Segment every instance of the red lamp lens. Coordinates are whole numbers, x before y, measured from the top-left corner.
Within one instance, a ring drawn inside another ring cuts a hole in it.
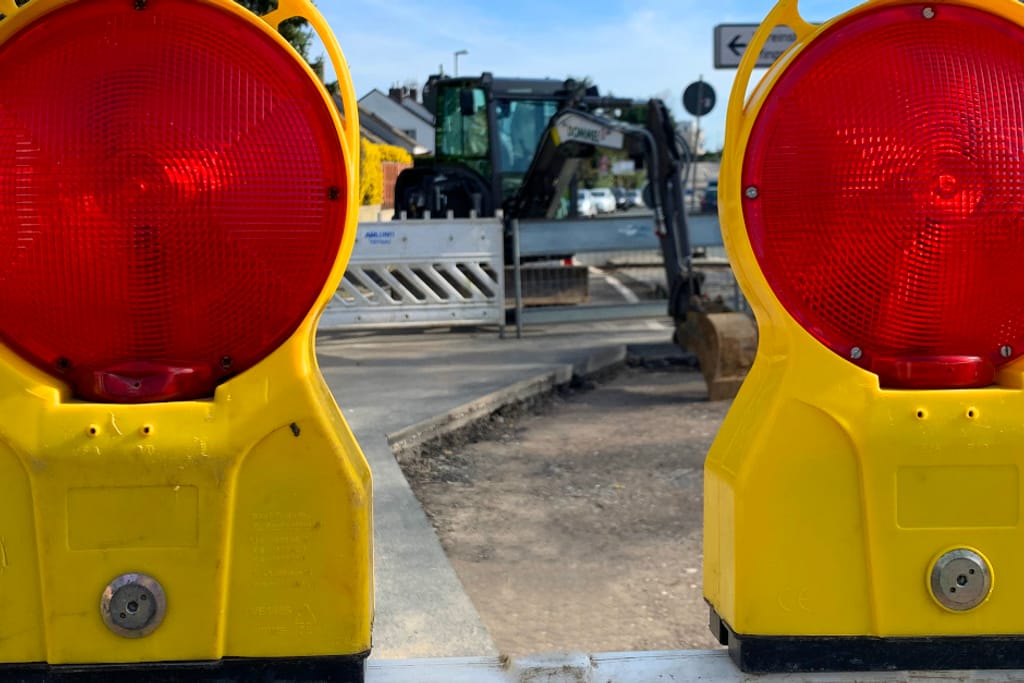
[[[214,6],[192,0],[151,0],[139,11],[131,0],[90,0],[57,8],[0,46],[0,336],[7,345],[38,366],[71,382],[79,399],[134,402],[209,397],[219,382],[256,364],[293,333],[315,303],[333,267],[341,241],[346,211],[346,164],[331,113],[316,83],[297,59],[253,23]]]
[[[756,199],[743,198],[746,224],[756,257],[770,286],[789,313],[828,348],[879,374],[883,386],[946,387],[989,385],[994,368],[1024,353],[1024,218],[1024,29],[986,12],[962,6],[936,5],[926,13],[919,4],[868,9],[837,23],[806,47],[775,83],[754,125],[743,166],[743,188],[757,188]]]

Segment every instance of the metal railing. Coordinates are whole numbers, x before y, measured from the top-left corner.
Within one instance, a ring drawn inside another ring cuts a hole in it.
[[[518,334],[528,324],[664,317],[668,315],[668,290],[661,246],[654,229],[653,216],[638,212],[589,219],[514,222],[512,226],[512,273],[515,315]],[[693,267],[703,275],[704,293],[712,302],[736,311],[749,310],[726,259],[717,217],[713,215],[689,216],[690,244],[699,255],[692,260]],[[575,302],[547,301],[531,292],[559,291],[559,284],[553,278],[566,278],[572,267],[585,284],[570,291],[582,291]]]

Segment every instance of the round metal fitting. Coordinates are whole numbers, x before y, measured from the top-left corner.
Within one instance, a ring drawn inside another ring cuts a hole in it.
[[[1013,349],[1010,345],[1005,345],[1000,348],[1000,353],[1003,358],[1010,358],[1013,354]]]
[[[926,7],[922,10],[922,14],[925,19],[933,19],[935,16],[935,10],[931,7]]]
[[[933,594],[938,602],[948,609],[956,611],[966,611],[976,608],[988,598],[992,585],[992,573],[987,561],[976,552],[966,549],[958,549],[946,553],[937,560],[931,571],[930,583]]]
[[[859,360],[863,358],[863,350],[859,347],[855,347],[851,349],[850,356],[852,360]]]
[[[745,194],[748,199],[757,199],[759,195],[759,189],[755,186],[751,186],[746,189]]]
[[[154,578],[143,574],[129,573],[115,578],[104,590],[101,598],[100,609],[102,618],[107,627],[117,635],[127,638],[139,638],[147,636],[157,629],[163,621],[166,611],[166,597],[162,587]]]

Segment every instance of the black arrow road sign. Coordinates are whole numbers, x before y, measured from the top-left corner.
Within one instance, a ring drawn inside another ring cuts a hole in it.
[[[729,43],[729,47],[736,57],[742,57],[743,51],[747,46],[748,43],[744,42],[740,42],[741,35],[735,35]]]
[[[758,28],[759,24],[727,24],[716,26],[714,30],[715,52],[715,68],[737,68],[745,51]],[[775,27],[769,36],[757,60],[757,67],[768,67],[776,61],[780,55],[796,41],[796,34],[786,26]]]

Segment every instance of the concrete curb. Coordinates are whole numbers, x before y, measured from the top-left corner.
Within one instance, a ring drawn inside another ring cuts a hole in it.
[[[628,349],[624,345],[598,349],[583,362],[561,365],[550,371],[516,383],[459,406],[451,410],[386,435],[387,441],[392,450],[398,451],[414,447],[456,431],[483,419],[504,407],[552,392],[559,387],[568,385],[576,378],[587,378],[624,363]]]

